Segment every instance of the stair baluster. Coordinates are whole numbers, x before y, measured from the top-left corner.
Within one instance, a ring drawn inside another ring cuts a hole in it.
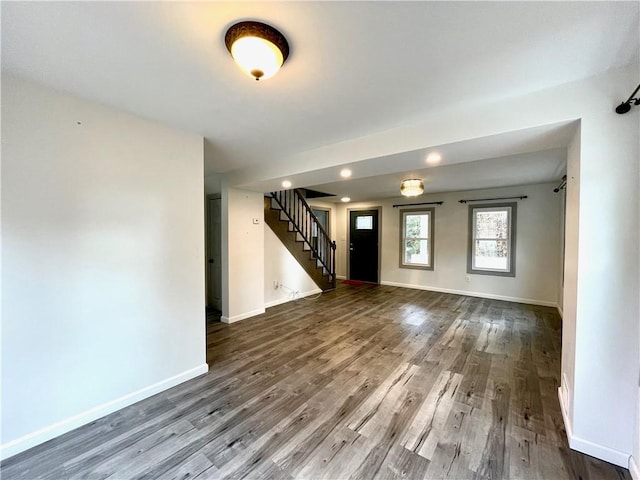
[[[317,266],[322,268],[322,273],[328,277],[331,288],[335,288],[336,283],[335,272],[335,257],[336,243],[330,237],[323,227],[298,189],[272,192],[271,196],[272,200],[293,226],[294,231],[300,236],[308,248]]]

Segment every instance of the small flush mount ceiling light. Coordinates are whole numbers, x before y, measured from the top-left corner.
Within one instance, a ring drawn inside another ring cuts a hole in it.
[[[422,179],[404,179],[401,184],[401,193],[403,196],[412,197],[421,195],[424,191],[424,185]]]
[[[286,188],[290,188],[292,185],[292,183],[290,181],[286,180],[281,183],[282,187],[286,189]]]
[[[342,170],[341,170],[340,174],[342,178],[347,178],[351,177],[352,173],[350,169],[346,169],[346,168]]]
[[[235,24],[228,29],[225,36],[225,44],[232,57],[241,69],[256,80],[267,79],[275,75],[287,59],[289,54],[289,46],[285,37],[277,30],[269,25],[260,22],[250,21],[244,21]]]
[[[341,201],[347,203],[345,202],[350,202],[351,198],[350,200],[350,197],[345,197],[347,196],[343,197],[342,196]]]

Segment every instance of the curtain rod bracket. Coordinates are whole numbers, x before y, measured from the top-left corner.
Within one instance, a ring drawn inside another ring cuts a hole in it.
[[[624,114],[628,113],[631,109],[632,105],[636,106],[640,105],[640,97],[634,98],[636,94],[640,89],[640,83],[638,86],[626,101],[622,103],[615,108],[615,112],[618,114]]]
[[[561,182],[555,189],[554,187],[554,192],[557,193],[562,189],[565,189],[566,187],[566,183],[567,177],[565,174],[562,178]]]

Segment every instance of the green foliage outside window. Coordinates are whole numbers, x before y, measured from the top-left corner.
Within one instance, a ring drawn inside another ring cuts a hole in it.
[[[485,212],[476,212],[476,239],[483,239],[476,241],[476,255],[490,257],[508,257],[508,243],[506,240],[508,236],[508,214],[504,211],[487,211]]]
[[[421,216],[415,215],[407,215],[406,218],[406,250],[408,255],[420,254],[420,240],[414,237],[420,237],[421,223]]]

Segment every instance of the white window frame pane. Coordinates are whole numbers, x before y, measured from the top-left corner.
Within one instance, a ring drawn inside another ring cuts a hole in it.
[[[476,205],[470,205],[469,210],[470,219],[469,226],[469,241],[468,264],[467,273],[490,274],[506,276],[515,276],[515,264],[514,260],[515,240],[515,226],[514,221],[516,209],[516,203],[510,203],[508,204]],[[507,216],[507,232],[506,237],[494,237],[490,238],[480,237],[476,237],[478,214],[486,212],[506,212]],[[492,242],[505,242],[507,247],[506,268],[492,268],[485,266],[478,266],[476,262],[478,258],[477,249],[477,244],[479,241]]]
[[[511,249],[509,243],[511,227],[511,207],[496,207],[494,208],[474,208],[473,213],[473,228],[472,232],[473,236],[472,253],[472,268],[475,270],[481,270],[501,272],[509,272],[511,264]],[[504,269],[484,267],[477,266],[476,261],[478,257],[476,249],[478,241],[492,241],[497,243],[499,241],[507,241],[507,265]],[[486,212],[506,212],[507,216],[507,238],[498,237],[484,238],[475,236],[477,231],[477,223],[478,214]]]
[[[402,246],[403,252],[404,254],[403,265],[408,266],[421,266],[426,267],[430,266],[431,262],[431,253],[429,250],[429,239],[425,238],[406,237]],[[427,250],[426,254],[428,259],[426,263],[412,262],[407,260],[406,255],[407,257],[406,245],[408,240],[413,241],[425,241],[427,244]]]
[[[472,258],[473,266],[473,270],[483,270],[501,272],[510,272],[510,260],[511,262],[510,253],[510,249],[508,244],[507,247],[506,268],[493,268],[486,266],[480,266],[475,262],[479,258],[483,258],[476,254],[476,243],[479,241],[500,242],[504,242],[504,239],[474,239],[474,250]]]
[[[434,208],[428,208],[426,209],[405,209],[400,211],[400,268],[407,268],[433,270],[434,266]],[[428,259],[427,263],[410,262],[407,257],[406,245],[408,240],[425,241],[427,246],[427,250],[426,254]],[[427,216],[427,226],[426,237],[422,236],[407,236],[407,218],[410,216]]]

